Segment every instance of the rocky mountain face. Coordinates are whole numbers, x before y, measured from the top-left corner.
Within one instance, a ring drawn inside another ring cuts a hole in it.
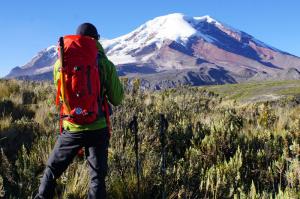
[[[189,17],[178,13],[158,17],[145,23],[130,33],[114,39],[100,41],[104,48],[109,59],[115,64],[120,75],[129,77],[129,79],[137,77],[141,78],[142,86],[146,88],[156,89],[160,89],[172,87],[179,85],[199,85],[233,83],[255,80],[290,79],[300,79],[300,58],[270,46],[256,39],[247,33],[237,30],[214,19],[208,16],[198,17]],[[56,46],[52,46],[42,51],[24,66],[14,68],[7,76],[7,78],[18,78],[40,80],[52,78],[52,68],[54,63],[57,58]]]

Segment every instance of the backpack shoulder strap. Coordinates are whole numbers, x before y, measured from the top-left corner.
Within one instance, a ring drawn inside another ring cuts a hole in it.
[[[103,63],[103,60],[101,59],[104,59],[103,55],[100,53],[98,53],[98,69],[101,83],[100,81],[100,88],[101,94],[100,92],[100,97],[103,97],[105,95],[106,83],[106,69]]]

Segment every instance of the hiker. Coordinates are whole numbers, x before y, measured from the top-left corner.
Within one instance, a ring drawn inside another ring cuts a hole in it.
[[[107,174],[107,165],[109,138],[110,137],[109,110],[107,100],[111,104],[115,106],[120,104],[124,96],[123,87],[118,77],[114,64],[108,60],[100,43],[98,42],[99,38],[98,32],[94,25],[87,23],[83,23],[77,28],[76,35],[68,35],[63,38],[63,48],[59,49],[60,55],[54,67],[54,83],[57,89],[58,99],[61,103],[61,121],[62,131],[57,140],[53,150],[47,162],[38,192],[35,198],[53,198],[56,181],[67,168],[77,154],[84,148],[86,158],[88,163],[90,175],[90,185],[88,195],[88,199],[98,199],[106,198],[105,178]],[[85,107],[91,107],[91,110],[86,110]],[[78,46],[83,47],[78,50]],[[82,48],[83,52],[79,53]]]

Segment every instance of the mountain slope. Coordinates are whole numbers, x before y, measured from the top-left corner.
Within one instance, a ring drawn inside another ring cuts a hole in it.
[[[214,84],[233,83],[251,80],[263,80],[275,78],[286,79],[300,79],[300,58],[272,47],[256,39],[247,33],[237,30],[214,19],[209,16],[197,17],[189,17],[179,13],[158,17],[145,23],[130,33],[114,39],[101,41],[109,58],[118,66],[119,75],[125,75],[132,77],[138,76],[142,78],[144,86],[157,89],[175,86],[179,84],[188,84],[195,85]],[[40,78],[43,73],[49,73],[57,54],[53,46],[41,52],[28,63],[24,66],[13,69],[7,77],[18,77],[22,76],[31,79]]]
[[[56,46],[51,46],[41,51],[28,62],[28,63],[21,67],[17,67],[13,68],[10,72],[6,77],[6,78],[10,78],[26,76],[31,76],[42,75],[49,72],[53,71],[53,66],[57,58],[57,55]]]

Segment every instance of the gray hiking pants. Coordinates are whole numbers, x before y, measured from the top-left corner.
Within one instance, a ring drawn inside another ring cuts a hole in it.
[[[107,173],[107,161],[108,153],[109,137],[109,133],[107,128],[99,130],[93,131],[88,131],[72,133],[65,131],[60,135],[48,160],[46,168],[44,172],[38,192],[37,196],[34,198],[40,198],[44,199],[53,198],[56,179],[60,177],[67,168],[77,154],[79,149],[82,147],[85,147],[85,153],[89,167],[90,177],[90,185],[88,195],[88,199],[101,199],[106,197],[105,177]]]

